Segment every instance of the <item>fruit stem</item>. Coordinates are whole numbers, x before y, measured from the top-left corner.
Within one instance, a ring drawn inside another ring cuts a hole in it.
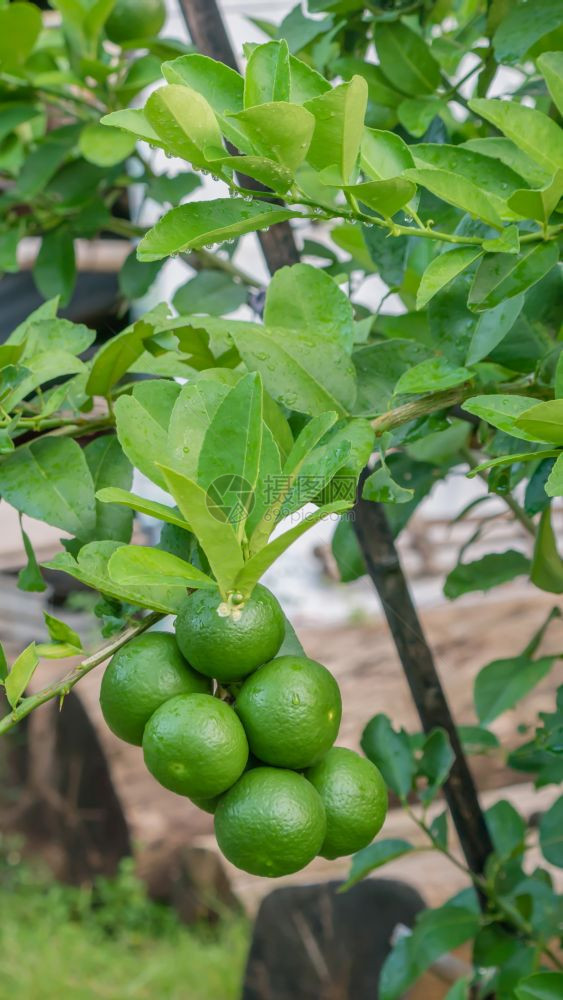
[[[139,635],[166,616],[162,612],[153,612],[145,617],[138,623],[126,629],[109,643],[88,657],[57,681],[34,694],[23,699],[10,713],[0,720],[0,734],[7,732],[39,706],[57,697],[64,697],[79,680],[97,666],[102,663],[133,638]]]

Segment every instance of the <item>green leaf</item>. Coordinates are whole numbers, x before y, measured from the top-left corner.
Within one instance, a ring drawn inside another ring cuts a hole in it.
[[[360,578],[367,572],[364,558],[361,552],[353,524],[346,518],[342,518],[337,525],[332,540],[332,553],[338,567],[341,582],[346,583]]]
[[[488,460],[470,469],[467,474],[467,478],[473,478],[481,472],[487,469],[505,465],[529,461],[534,461],[559,454],[555,451],[529,451],[531,452],[512,453],[508,455],[502,455],[497,458]]]
[[[549,972],[537,972],[519,982],[515,989],[515,995],[518,1000],[559,1000],[563,991],[563,972],[547,971]]]
[[[359,882],[373,871],[394,860],[411,852],[416,849],[406,840],[396,838],[379,840],[356,853],[352,858],[352,862],[350,872],[346,882],[339,887],[339,892],[344,892]]]
[[[302,520],[256,552],[244,565],[237,575],[235,582],[235,588],[245,594],[250,593],[254,586],[266,571],[286,550],[294,541],[325,517],[348,510],[351,505],[345,501],[339,501],[320,508],[310,514],[303,516]]]
[[[268,287],[264,312],[265,327],[273,327],[299,333],[305,342],[310,338],[315,338],[315,343],[309,346],[320,347],[321,336],[328,344],[335,343],[348,352],[352,350],[354,338],[354,310],[348,298],[333,279],[315,267],[301,263],[288,267],[284,267],[276,271]]]
[[[106,342],[96,354],[86,386],[86,390],[89,395],[107,396],[110,390],[129,369],[132,364],[141,356],[145,346],[145,340],[154,334],[154,327],[143,320],[139,320],[131,327]]]
[[[186,170],[185,172],[170,176],[165,174],[160,174],[149,179],[147,185],[147,195],[161,204],[168,203],[172,205],[176,205],[200,186],[201,182],[197,175]]]
[[[242,110],[244,82],[240,74],[230,67],[207,56],[196,53],[189,53],[162,64],[162,73],[168,82],[174,84],[182,84],[199,93],[208,103],[216,114],[221,116],[227,113]]]
[[[464,906],[451,903],[435,909],[426,910],[418,915],[412,935],[401,939],[388,956],[383,967],[379,983],[380,1000],[397,1000],[404,995],[410,985],[441,955],[451,951],[475,936],[479,927],[479,916],[474,910]]]
[[[350,81],[333,88],[320,96],[306,102],[304,106],[314,117],[314,132],[306,158],[313,168],[319,171],[330,166],[335,166],[343,183],[349,182],[357,160],[363,135],[365,113],[367,104],[368,88],[364,77],[354,76]]]
[[[231,388],[231,384],[214,378],[201,378],[183,386],[173,407],[168,426],[168,447],[170,454],[174,456],[174,464],[190,478],[196,479],[200,451],[206,433],[217,409]]]
[[[448,574],[444,586],[444,595],[450,599],[454,599],[465,593],[476,591],[485,592],[496,586],[509,581],[517,576],[529,573],[530,569],[530,560],[518,551],[510,549],[502,553],[491,553],[478,560],[469,563],[459,564]]]
[[[409,244],[407,238],[401,236],[390,239],[388,233],[383,229],[375,226],[370,228],[363,225],[362,229],[364,241],[372,261],[384,282],[390,287],[398,287],[402,284],[405,273]]]
[[[526,188],[517,190],[510,196],[507,203],[511,209],[523,218],[535,219],[546,225],[553,211],[557,206],[563,193],[563,170],[559,170],[548,184],[538,190]]]
[[[543,52],[537,60],[538,67],[546,82],[553,101],[561,114],[563,114],[563,52]]]
[[[135,545],[124,545],[117,549],[111,557],[108,564],[109,576],[118,584],[124,586],[155,586],[164,585],[170,588],[180,588],[185,596],[186,588],[201,589],[216,589],[216,584],[214,580],[191,564],[175,555],[157,548]]]
[[[24,64],[32,51],[42,28],[41,12],[33,4],[15,2],[1,8],[0,12],[0,66],[3,73],[11,73]]]
[[[523,654],[517,657],[493,661],[484,667],[476,677],[474,688],[474,700],[476,712],[481,724],[488,725],[502,713],[511,708],[534,688],[549,672],[555,660],[553,656],[533,660]]]
[[[10,671],[4,682],[5,691],[9,703],[12,708],[16,707],[32,677],[39,663],[39,659],[37,654],[35,642],[27,646],[13,663]]]
[[[111,580],[108,571],[108,562],[115,551],[120,547],[122,543],[111,541],[93,541],[82,547],[76,559],[68,552],[60,553],[44,565],[49,568],[66,573],[79,580],[87,586],[103,594],[121,601],[169,614],[177,614],[185,598],[185,594],[178,592],[177,588],[172,588],[159,584],[153,587],[147,586],[136,587],[119,585]]]
[[[123,489],[112,487],[106,487],[96,492],[96,499],[102,503],[121,505],[133,510],[189,531],[189,527],[184,518],[177,514],[174,509],[158,502],[149,500]]]
[[[520,149],[510,139],[500,136],[488,137],[468,140],[463,144],[463,148],[469,149],[484,155],[490,160],[495,161],[499,160],[521,177],[532,187],[540,187],[548,182],[553,173],[553,169],[542,168],[529,156]]]
[[[136,144],[136,136],[123,132],[113,133],[100,123],[94,122],[87,125],[82,129],[78,145],[83,157],[89,162],[102,167],[110,167],[128,158],[134,151]]]
[[[266,202],[255,201],[248,203],[241,199],[231,199],[227,198],[204,202],[195,202],[179,206],[166,213],[144,237],[138,247],[138,256],[140,261],[151,261],[190,250],[203,248],[208,244],[225,241],[247,233],[270,227],[276,223],[299,217],[297,213]]]
[[[375,180],[384,180],[396,177],[415,165],[410,149],[397,133],[365,127],[361,143],[360,162],[363,171]]]
[[[563,446],[563,398],[559,398],[540,403],[523,412],[516,420],[516,425],[531,435],[537,440],[552,442],[557,445]]]
[[[233,527],[227,520],[220,520],[211,511],[206,492],[188,478],[174,470],[161,465],[160,468],[165,482],[198,540],[205,553],[223,596],[232,588],[235,580],[243,565],[242,552]]]
[[[248,108],[257,105],[271,102],[290,101],[290,75],[289,52],[286,40],[268,42],[253,49],[248,60],[245,73],[244,96],[244,107]]]
[[[542,513],[536,537],[530,575],[531,580],[539,589],[558,594],[563,593],[563,560],[559,554],[551,519],[551,508],[547,507]]]
[[[247,290],[243,285],[235,283],[230,275],[220,271],[208,270],[203,270],[185,284],[179,287],[175,293],[173,300],[173,304],[180,314],[194,314],[223,315],[233,312],[246,302],[247,296]]]
[[[447,733],[442,728],[435,728],[429,733],[424,742],[422,754],[418,767],[420,773],[428,779],[428,785],[419,791],[419,798],[426,805],[432,802],[440,790],[448,775],[455,758]]]
[[[83,453],[90,470],[96,494],[104,489],[115,488],[126,492],[132,483],[133,471],[130,463],[124,454],[116,436],[111,433],[94,439],[85,446]],[[101,540],[106,539],[126,542],[130,541],[133,524],[133,515],[132,510],[102,502],[96,499],[96,522],[93,537]]]
[[[296,170],[304,160],[310,145],[316,121],[305,107],[280,101],[258,105],[229,116],[227,120],[234,123],[246,138],[250,152],[255,152],[272,159],[291,171]]]
[[[519,416],[527,410],[536,407],[538,401],[529,397],[514,395],[492,394],[472,397],[462,404],[462,409],[479,417],[505,433],[526,441],[537,441],[536,437],[517,425],[516,421]]]
[[[483,239],[482,244],[483,250],[494,253],[508,253],[515,254],[520,252],[520,239],[518,229],[516,225],[509,225],[503,229],[499,236],[494,238]]]
[[[381,69],[389,81],[400,91],[409,95],[432,94],[440,84],[440,68],[421,36],[399,20],[391,22],[378,22],[376,29],[376,45]]]
[[[115,129],[120,129],[132,134],[138,139],[148,142],[152,146],[162,148],[166,145],[151,125],[142,109],[136,109],[131,108],[113,112],[106,115],[100,120],[102,125]]]
[[[257,180],[277,193],[284,194],[293,183],[293,171],[272,159],[265,156],[246,155],[236,156],[227,156],[213,157],[208,160],[211,171],[215,171],[224,166],[235,170],[243,178],[247,176]],[[245,183],[243,179],[241,183]]]
[[[69,231],[61,227],[53,230],[43,236],[40,249],[33,268],[33,277],[39,291],[47,299],[56,296],[60,296],[61,305],[65,305],[70,301],[76,280],[76,268],[73,238]]]
[[[419,143],[411,147],[416,166],[440,168],[454,174],[459,174],[483,190],[491,199],[495,207],[500,214],[506,211],[504,203],[509,195],[523,186],[522,178],[515,169],[508,166],[500,160],[461,145],[434,143]]]
[[[35,554],[31,540],[23,528],[21,516],[20,517],[20,529],[25,552],[27,559],[27,564],[19,571],[17,585],[20,590],[28,592],[43,592],[48,588],[43,579]]]
[[[448,814],[447,810],[445,810],[436,816],[430,825],[429,830],[435,844],[445,850],[448,844]]]
[[[133,466],[162,488],[166,490],[166,483],[157,465],[169,456],[168,427],[173,409],[181,388],[175,383],[162,380],[150,380],[136,386],[131,396],[123,395],[118,398],[114,406],[117,434],[120,444]]]
[[[439,198],[486,222],[490,225],[500,230],[502,226],[502,219],[486,193],[474,183],[461,175],[445,170],[437,168],[415,168],[404,171],[403,176],[426,188]]]
[[[201,446],[197,471],[197,483],[207,491],[207,501],[212,503],[216,493],[218,516],[221,511],[229,517],[238,537],[243,537],[245,524],[254,502],[260,468],[263,436],[263,409],[261,380],[257,374],[251,373],[243,377],[228,393],[218,407],[211,421]],[[235,505],[228,513],[224,505],[228,482],[235,483],[233,501]]]
[[[337,185],[343,190],[352,194],[363,204],[385,217],[391,217],[410,201],[416,190],[415,184],[399,177],[386,180],[378,180],[352,185]]]
[[[71,438],[43,437],[18,449],[0,465],[0,493],[4,499],[22,513],[38,519],[76,535],[93,530],[95,522],[95,504],[92,478],[83,454],[78,444]]]
[[[363,732],[361,740],[361,746],[364,753],[380,770],[385,782],[402,800],[406,799],[411,789],[416,767],[414,758],[407,739],[403,734],[394,731],[388,718],[382,714],[378,714],[369,721]]]
[[[83,648],[82,642],[77,632],[66,623],[58,619],[47,612],[43,611],[44,620],[51,640],[54,643],[65,645],[71,647],[76,652],[80,652]]]
[[[466,356],[466,364],[471,365],[476,363],[489,355],[511,330],[522,310],[524,303],[524,295],[520,294],[501,302],[494,308],[481,312],[476,326],[473,332]]]
[[[290,102],[297,104],[301,104],[331,89],[330,84],[323,76],[298,57],[290,54]]]
[[[392,476],[386,465],[382,465],[371,473],[365,481],[362,494],[364,499],[375,502],[392,503],[405,503],[410,501],[414,495],[414,491],[403,487],[393,480]]]
[[[543,854],[546,860],[560,868],[563,868],[563,796],[560,796],[551,807],[541,818],[539,827],[540,845]]]
[[[150,95],[144,109],[147,120],[161,140],[167,151],[201,168],[207,165],[207,150],[222,150],[222,136],[213,109],[199,93],[186,86],[172,84],[159,88]]]
[[[493,124],[536,162],[552,173],[563,168],[563,132],[555,122],[542,112],[514,102],[491,99],[474,98],[469,100],[469,106],[474,113]]]
[[[500,800],[487,809],[485,815],[486,821],[496,854],[503,859],[508,859],[516,853],[521,854],[525,847],[526,823],[514,807],[507,800]]]
[[[3,683],[8,674],[8,666],[5,651],[0,643],[0,683]]]
[[[470,1000],[470,977],[465,976],[454,983],[450,988],[444,998],[444,1000]]]
[[[563,496],[563,452],[558,458],[549,475],[545,488],[546,494],[551,497]]]
[[[266,389],[272,397],[290,409],[314,415],[333,409],[341,416],[352,406],[355,396],[355,373],[348,356],[331,338],[323,328],[318,327],[313,334],[302,335],[300,329],[261,327],[255,324],[233,322],[229,324],[229,332],[247,368],[260,373]]]
[[[394,394],[420,393],[440,391],[462,384],[472,378],[472,372],[466,368],[453,366],[448,361],[441,357],[426,359],[402,374],[395,386]]]
[[[469,754],[478,754],[485,753],[489,750],[497,749],[500,745],[496,735],[483,727],[471,725],[457,726],[459,737],[465,752]]]
[[[435,117],[447,111],[447,104],[436,96],[426,96],[419,98],[407,98],[400,103],[397,109],[397,114],[401,125],[412,135],[419,138],[425,135]]]
[[[126,259],[118,275],[118,282],[120,291],[125,298],[131,301],[143,297],[151,287],[156,279],[163,264],[159,261],[148,263],[142,263],[137,258],[136,249],[133,249]]]
[[[563,13],[559,0],[529,0],[524,4],[507,9],[493,37],[493,43],[496,60],[500,63],[514,63],[522,60],[537,41],[563,24]]]
[[[461,247],[439,255],[432,260],[422,275],[416,298],[416,306],[418,310],[424,308],[433,296],[476,260],[483,253],[479,248],[467,247]]]

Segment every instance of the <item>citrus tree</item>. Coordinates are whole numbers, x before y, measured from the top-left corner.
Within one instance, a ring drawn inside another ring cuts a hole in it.
[[[522,652],[485,665],[475,681],[475,726],[424,725],[425,733],[407,733],[382,713],[365,722],[361,757],[334,746],[342,710],[337,685],[325,667],[307,658],[278,603],[259,579],[296,538],[324,517],[338,519],[332,546],[344,582],[368,573],[376,582],[394,548],[373,544],[378,522],[396,538],[433,485],[463,470],[487,482],[479,504],[496,495],[525,530],[529,545],[471,560],[464,549],[444,585],[449,600],[523,576],[554,596],[563,593],[563,565],[554,537],[552,502],[563,494],[563,362],[561,358],[560,198],[563,192],[563,102],[562,7],[552,1],[369,5],[352,0],[309,0],[308,14],[298,5],[278,27],[260,22],[269,40],[246,48],[245,75],[201,53],[153,52],[123,67],[103,28],[113,5],[81,1],[62,22],[72,80],[54,82],[58,101],[89,85],[97,104],[52,173],[88,171],[87,137],[120,154],[119,183],[133,183],[122,162],[129,156],[146,163],[147,143],[222,181],[225,197],[176,204],[139,240],[134,267],[144,288],[168,258],[207,251],[223,270],[220,282],[189,281],[175,309],[161,303],[101,347],[87,328],[58,318],[56,298],[46,301],[0,347],[1,438],[0,493],[22,516],[39,518],[66,533],[50,567],[68,573],[101,595],[97,610],[109,643],[87,657],[74,630],[46,614],[46,642],[29,646],[2,674],[10,711],[0,725],[3,733],[49,698],[62,698],[92,668],[112,657],[102,682],[102,710],[116,735],[143,747],[146,765],[160,783],[214,813],[218,845],[234,863],[255,874],[278,875],[298,870],[316,855],[353,855],[348,885],[421,846],[376,835],[384,820],[389,786],[435,850],[462,864],[450,848],[448,812],[427,813],[444,788],[448,797],[465,753],[503,753],[490,726],[554,668],[558,657],[536,655],[559,601]],[[466,850],[468,888],[437,909],[426,911],[386,959],[379,991],[386,1000],[399,997],[439,955],[471,939],[475,973],[455,984],[449,998],[560,998],[563,979],[558,949],[561,909],[548,868],[525,865],[533,837],[516,808],[502,799],[487,811],[482,828],[482,864]],[[239,270],[231,254],[241,236],[289,222],[302,239],[302,262],[276,271],[254,304],[255,322],[228,316],[260,283]],[[14,31],[3,81],[5,106],[42,98],[45,35],[28,26],[28,4],[0,7]],[[538,787],[561,783],[562,689],[554,707],[509,757],[509,765],[532,775]],[[47,239],[73,240],[74,218],[46,188],[26,222]],[[32,160],[48,147],[51,133],[33,115],[7,129],[8,146]],[[544,860],[560,868],[563,797],[555,798],[538,825]],[[154,57],[163,76],[141,107],[115,84]],[[84,656],[61,681],[27,696],[25,690],[42,657]],[[6,186],[4,240],[16,246],[22,193],[16,178]],[[388,289],[375,314],[355,301],[363,279],[376,272]],[[130,544],[135,511],[163,524],[157,546]],[[45,587],[26,532],[27,565],[19,576],[22,590]],[[133,467],[169,496],[167,504],[131,492]],[[73,37],[86,38],[95,19],[88,58],[72,59]],[[167,614],[176,616],[175,637],[149,629]],[[452,816],[462,843],[466,824],[458,791]],[[90,84],[90,61],[110,69],[101,84]],[[65,268],[54,254],[48,261],[60,282]],[[47,199],[50,226],[40,220]]]

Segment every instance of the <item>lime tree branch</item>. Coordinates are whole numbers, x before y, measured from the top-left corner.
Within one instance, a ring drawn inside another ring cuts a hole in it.
[[[474,872],[437,839],[428,824],[406,803],[403,807],[411,819],[422,832],[429,838],[431,847],[438,851],[471,880],[474,886],[487,900],[490,906],[500,914],[504,921],[547,956],[556,968],[563,969],[563,964],[560,959],[544,940],[537,935],[533,927],[518,910],[509,903],[506,899],[499,896],[490,880],[481,875]]]
[[[164,614],[155,611],[146,616],[139,622],[120,633],[117,637],[93,654],[85,659],[57,681],[47,686],[36,693],[25,698],[8,714],[0,720],[0,734],[7,732],[38,707],[56,698],[64,698],[80,679],[102,663],[133,638],[142,633],[163,618]]]

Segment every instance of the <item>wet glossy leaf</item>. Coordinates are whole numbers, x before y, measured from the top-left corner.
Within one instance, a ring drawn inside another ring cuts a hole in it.
[[[166,484],[158,467],[158,463],[165,461],[169,454],[168,435],[168,426],[173,408],[181,388],[171,381],[152,380],[136,385],[132,395],[121,395],[115,403],[116,431],[120,444],[133,466],[162,488],[166,490]]]
[[[290,104],[282,100],[254,106],[229,116],[227,120],[235,124],[245,137],[250,145],[245,151],[257,153],[273,159],[289,170],[294,171],[304,160],[309,149],[315,126],[315,119],[304,106]]]
[[[469,102],[470,109],[477,115],[482,117],[494,125],[535,161],[551,173],[563,168],[563,130],[551,119],[540,111],[511,101],[503,101],[492,99],[473,98]]]
[[[109,575],[118,585],[129,586],[166,586],[172,588],[179,588],[185,596],[186,588],[199,589],[216,589],[215,581],[190,563],[168,552],[153,547],[137,545],[125,545],[118,548],[111,557],[108,564]]]
[[[405,170],[415,166],[411,151],[405,142],[395,133],[387,131],[365,128],[361,144],[360,161],[362,170],[375,180],[383,180],[399,176]]]
[[[245,73],[244,96],[244,107],[246,108],[265,103],[290,100],[290,77],[289,52],[286,40],[268,42],[253,49],[248,60]]]
[[[172,84],[160,88],[152,93],[148,99],[144,109],[147,120],[158,136],[167,151],[188,161],[199,167],[204,167],[207,162],[206,149],[220,150],[222,146],[222,136],[212,108],[200,94],[186,86]]]
[[[308,161],[317,171],[332,166],[336,167],[343,182],[348,183],[357,160],[363,135],[364,119],[367,103],[368,89],[364,77],[356,76],[349,81],[334,88],[304,105],[314,117],[314,132],[307,156]]]
[[[210,244],[236,238],[245,233],[267,228],[275,223],[298,217],[297,213],[266,202],[255,201],[249,204],[241,199],[228,199],[191,203],[174,208],[163,216],[141,241],[138,248],[138,256],[140,261],[151,261],[175,254],[183,253],[191,249],[200,249]]]
[[[537,440],[541,441],[552,442],[557,445],[563,446],[563,398],[559,398],[540,403],[528,409],[518,416],[516,420],[516,426],[531,435]]]
[[[417,309],[423,309],[433,296],[482,255],[480,248],[462,247],[439,255],[433,259],[424,272],[417,292],[416,305]]]
[[[560,113],[563,114],[563,52],[545,52],[537,59],[537,65],[545,79],[552,98]]]
[[[509,207],[515,212],[524,218],[536,219],[543,224],[547,223],[553,211],[558,204],[563,193],[563,170],[559,170],[548,184],[539,190],[525,188],[514,191],[508,200]]]
[[[472,397],[461,404],[464,410],[477,416],[510,435],[526,441],[537,441],[536,436],[525,429],[517,425],[516,421],[519,416],[529,409],[534,408],[538,401],[529,397],[514,395],[491,394]]]
[[[0,492],[5,500],[21,512],[31,517],[37,518],[75,535],[93,530],[95,522],[95,509],[93,481],[82,451],[77,443],[71,438],[43,437],[16,450],[0,466]]]
[[[442,391],[464,383],[472,378],[472,373],[469,369],[462,367],[456,367],[448,363],[444,358],[436,357],[421,362],[403,373],[396,384],[394,391],[395,395],[414,393],[421,393]]]
[[[472,181],[458,174],[438,168],[415,168],[405,171],[403,175],[429,190],[436,196],[468,213],[472,216],[482,219],[490,225],[502,229],[502,220],[496,209],[486,193]]]

